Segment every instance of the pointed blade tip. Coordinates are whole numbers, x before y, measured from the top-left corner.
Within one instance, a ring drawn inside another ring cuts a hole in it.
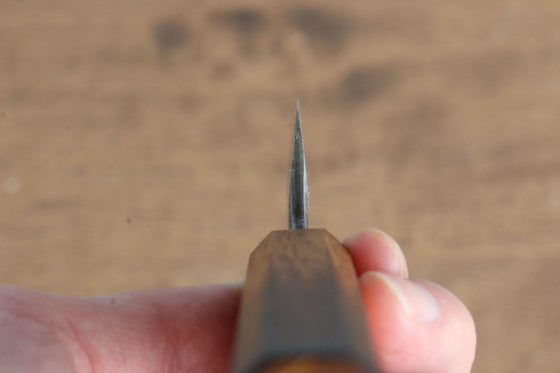
[[[299,99],[296,100],[295,113],[295,126],[296,128],[301,127],[300,110],[300,103]]]
[[[292,162],[290,185],[289,212],[290,218],[289,229],[306,229],[308,226],[308,191],[304,149],[303,148],[303,142],[299,112],[299,100],[296,101],[296,113],[294,133],[293,143]]]

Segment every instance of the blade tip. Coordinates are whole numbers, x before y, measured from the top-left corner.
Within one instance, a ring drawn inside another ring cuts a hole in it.
[[[299,99],[296,99],[295,114],[295,126],[296,130],[294,134],[295,135],[299,132],[300,134],[301,130],[301,126],[300,109],[300,103]]]

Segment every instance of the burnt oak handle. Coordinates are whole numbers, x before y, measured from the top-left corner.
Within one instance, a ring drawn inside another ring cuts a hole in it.
[[[375,373],[357,278],[349,253],[326,229],[304,229],[276,231],[271,232],[251,254],[242,298],[233,363],[233,373],[313,373],[318,372],[339,373]]]

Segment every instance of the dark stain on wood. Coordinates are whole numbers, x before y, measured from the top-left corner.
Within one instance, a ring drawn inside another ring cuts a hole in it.
[[[332,94],[334,100],[340,103],[345,107],[361,104],[366,101],[371,100],[381,95],[394,86],[397,81],[397,75],[393,67],[381,66],[358,66],[344,74],[336,85]]]
[[[307,40],[314,50],[324,55],[334,54],[340,51],[347,43],[352,31],[355,29],[356,22],[349,17],[334,13],[324,9],[305,6],[289,10],[287,13],[287,17],[292,26],[304,34]]]
[[[184,21],[179,19],[165,19],[156,22],[153,27],[152,33],[160,53],[164,55],[182,47],[187,44],[190,38],[190,33]]]

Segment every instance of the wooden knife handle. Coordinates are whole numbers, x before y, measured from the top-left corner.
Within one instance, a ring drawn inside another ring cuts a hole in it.
[[[357,278],[349,252],[325,229],[278,230],[270,233],[251,255],[242,297],[233,364],[233,373],[313,373],[318,372],[339,373],[375,373]]]

